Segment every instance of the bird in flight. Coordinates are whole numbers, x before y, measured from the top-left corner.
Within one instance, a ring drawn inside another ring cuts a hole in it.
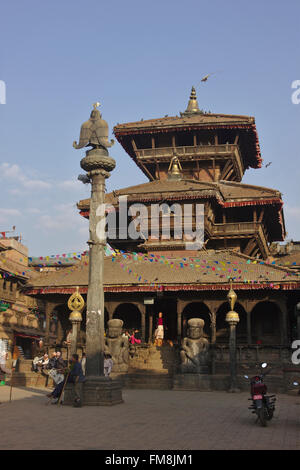
[[[272,164],[272,162],[268,162],[265,166],[266,168]]]
[[[204,76],[201,80],[201,82],[206,82],[210,76],[218,72],[214,72],[209,74],[208,74]]]

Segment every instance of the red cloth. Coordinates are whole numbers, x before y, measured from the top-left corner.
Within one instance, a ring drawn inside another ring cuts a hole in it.
[[[163,319],[164,318],[160,317],[158,319],[158,325],[163,325]]]
[[[129,342],[132,344],[136,343],[140,344],[141,342],[142,341],[134,337],[134,335],[133,335],[129,338]]]

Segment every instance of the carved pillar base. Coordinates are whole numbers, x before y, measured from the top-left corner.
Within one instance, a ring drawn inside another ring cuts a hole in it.
[[[123,403],[121,382],[106,377],[100,376],[92,377],[94,376],[89,376],[83,384],[81,401],[83,406],[110,406]],[[64,397],[64,405],[74,405],[74,393],[72,384],[67,384],[65,388]]]

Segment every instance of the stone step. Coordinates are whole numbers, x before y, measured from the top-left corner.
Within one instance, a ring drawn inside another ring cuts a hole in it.
[[[28,372],[23,373],[21,372],[15,372],[13,375],[13,386],[36,387],[42,387],[42,388],[46,387],[50,388],[54,388],[53,381],[53,380],[44,376],[43,377],[40,373]],[[11,383],[11,379],[8,375],[7,378],[6,382],[9,386]]]
[[[30,360],[20,360],[18,363],[18,372],[32,372],[32,361]]]
[[[145,374],[137,373],[135,374],[128,374],[128,375],[124,384],[125,388],[138,389],[161,389],[165,390],[172,389],[173,383],[172,377],[167,374]]]

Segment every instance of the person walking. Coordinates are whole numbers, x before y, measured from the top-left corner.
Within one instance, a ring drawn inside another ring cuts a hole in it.
[[[82,384],[86,379],[85,378],[82,369],[82,367],[79,361],[79,357],[78,354],[73,354],[71,360],[71,369],[69,374],[68,383],[72,383],[74,386],[74,396],[75,394],[74,403],[73,407],[81,407]]]

